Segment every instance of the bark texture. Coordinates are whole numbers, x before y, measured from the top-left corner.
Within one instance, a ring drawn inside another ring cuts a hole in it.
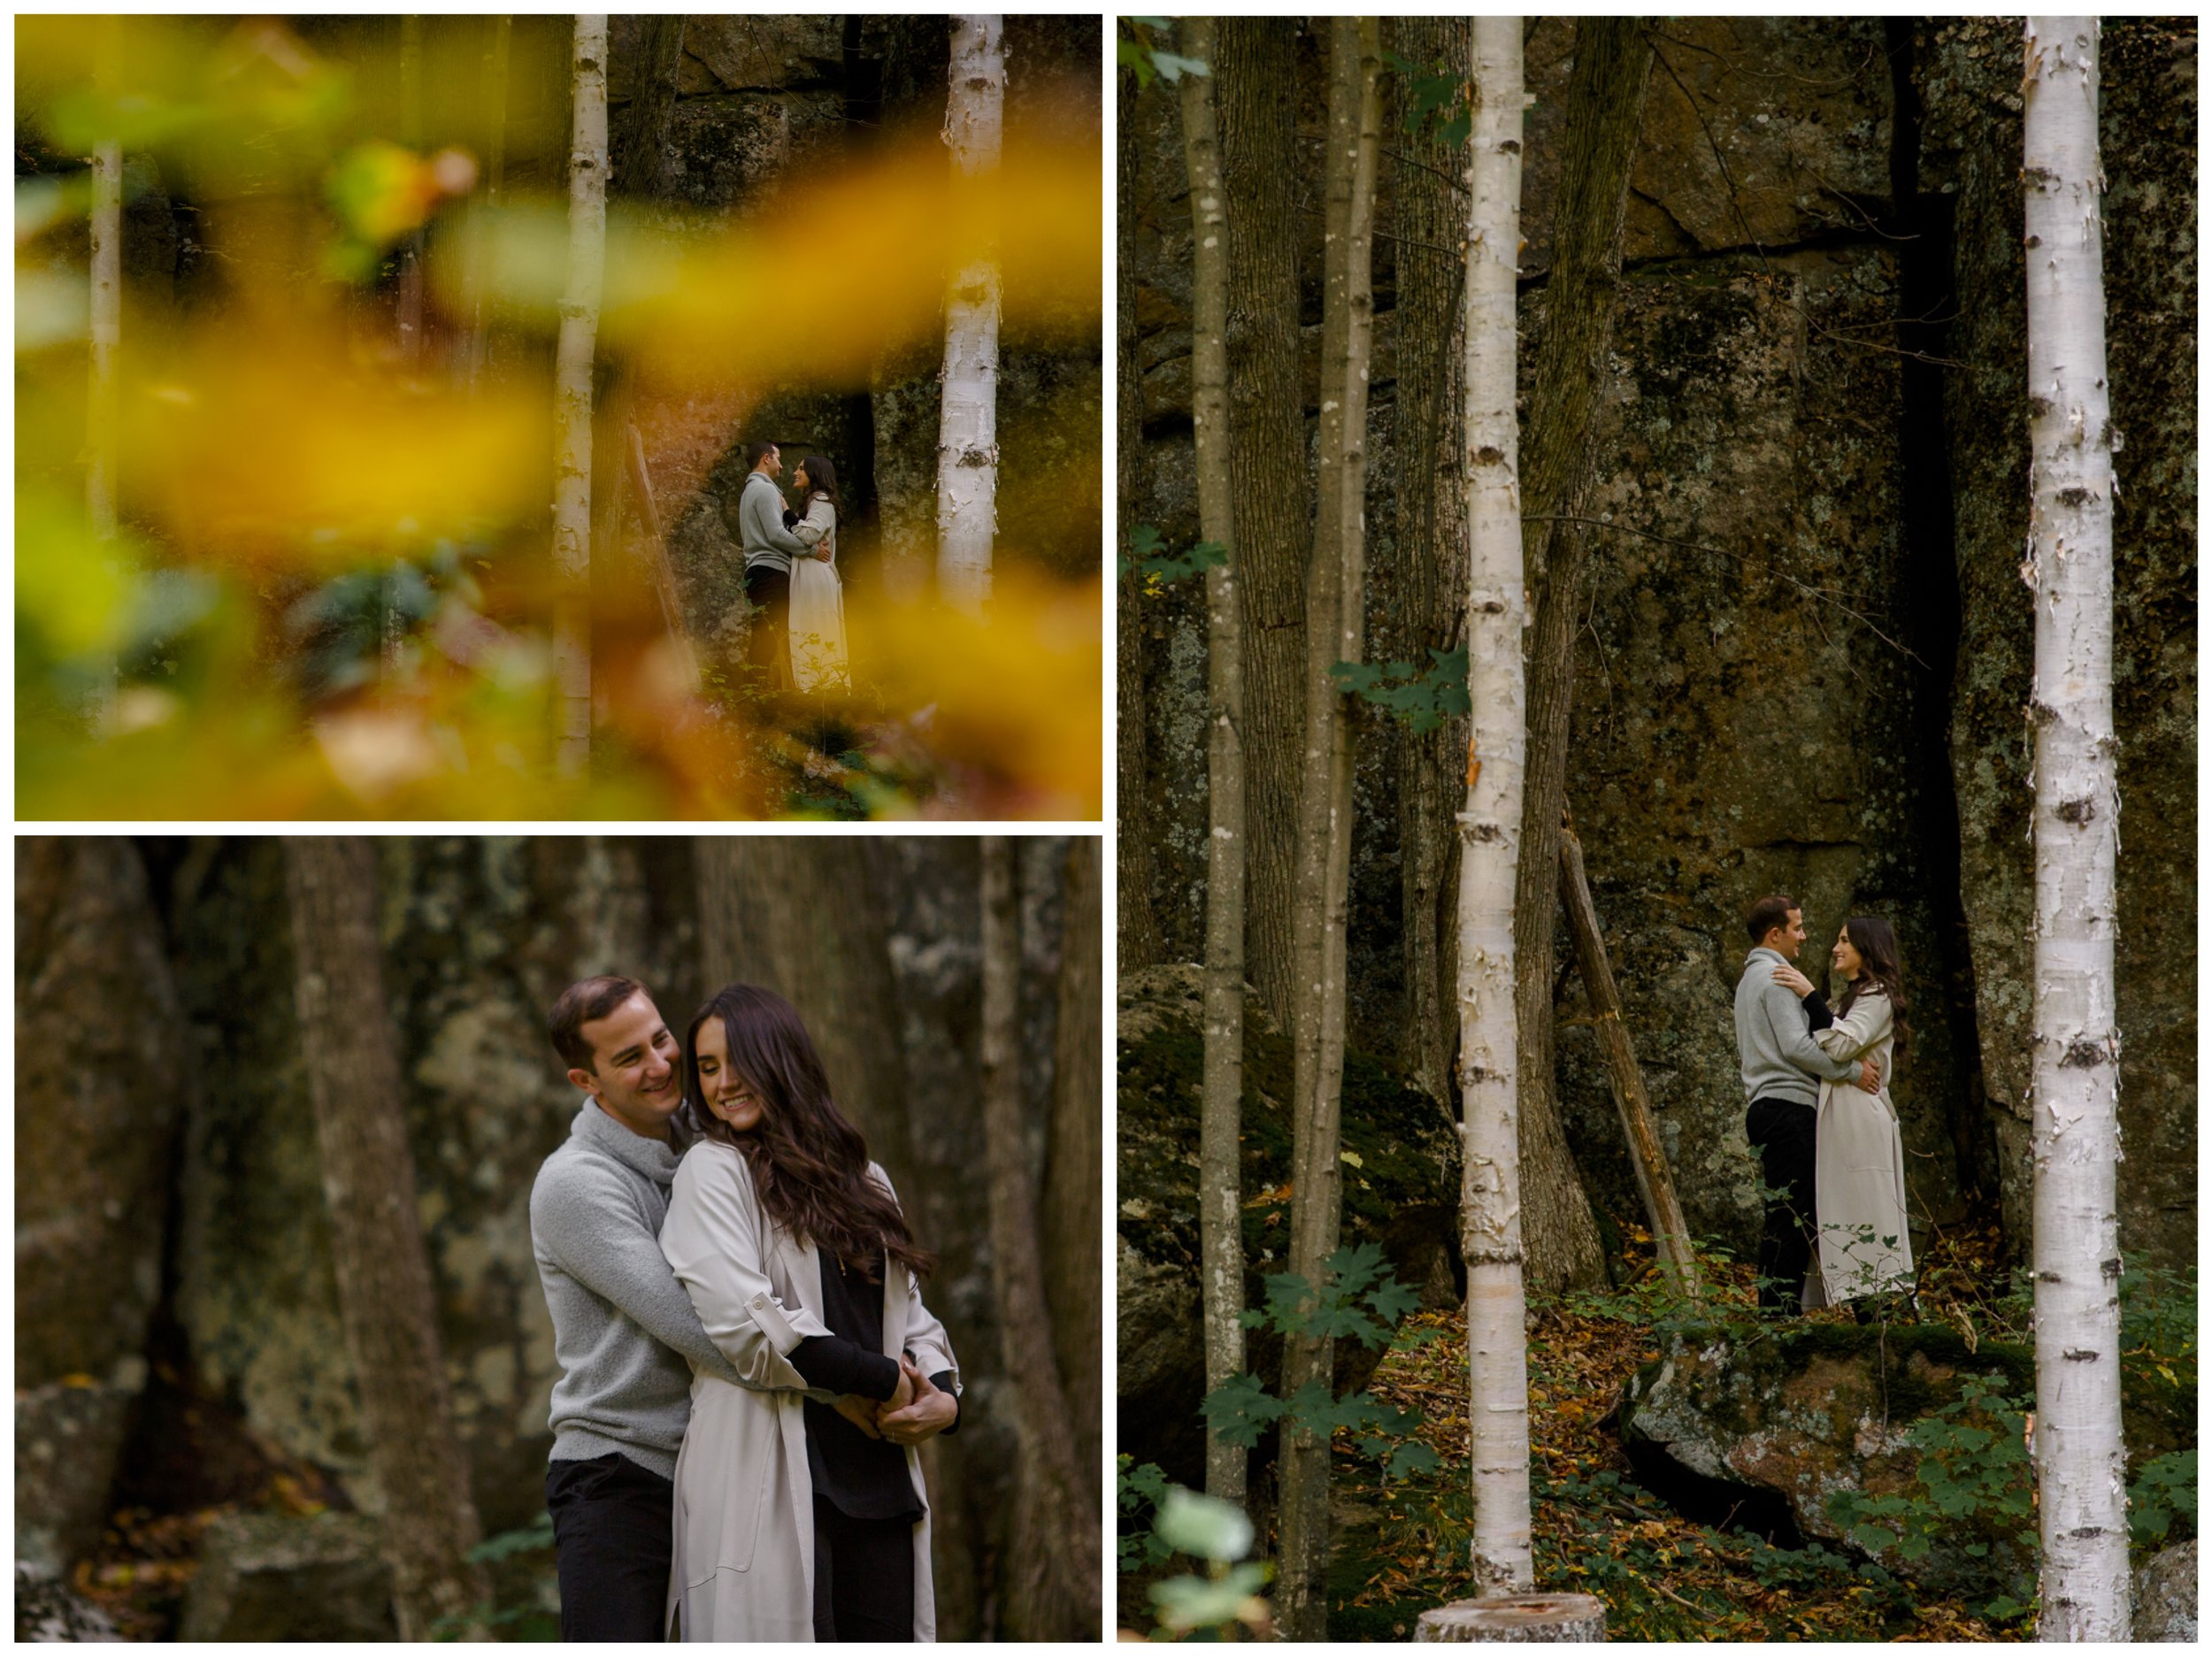
[[[938,450],[938,572],[941,597],[961,610],[979,615],[990,597],[998,457],[996,412],[1002,282],[995,247],[957,272],[949,291]],[[996,173],[1002,147],[1005,82],[1002,18],[992,16],[956,16],[953,21],[945,135],[957,179],[972,180]]]
[[[1463,168],[1463,146],[1450,147],[1426,127],[1399,140],[1402,157],[1386,160],[1396,192],[1399,234],[1396,322],[1398,353],[1394,435],[1399,484],[1392,585],[1394,599],[1377,656],[1426,668],[1435,651],[1451,652],[1463,641],[1467,527],[1458,424],[1463,407],[1463,265],[1452,254],[1464,233],[1465,207],[1455,183]],[[1439,1099],[1448,1098],[1457,1023],[1453,1009],[1455,968],[1453,933],[1457,878],[1454,817],[1460,804],[1466,720],[1453,717],[1426,733],[1398,727],[1397,819],[1401,874],[1402,958],[1406,987],[1404,1063],[1417,1086]],[[1399,56],[1425,69],[1458,69],[1470,57],[1467,18],[1394,19],[1389,24]]]
[[[1142,652],[1143,626],[1139,582],[1132,572],[1117,579],[1117,961],[1123,974],[1138,971],[1159,960],[1159,937],[1153,913],[1153,829],[1148,804],[1145,757],[1148,722]],[[1136,80],[1133,71],[1118,70],[1117,375],[1117,547],[1124,553],[1138,512],[1139,461],[1142,446],[1141,365],[1138,349],[1136,249],[1138,137]]]
[[[1501,1596],[1455,1602],[1420,1615],[1413,1639],[1417,1642],[1508,1642],[1561,1644],[1602,1643],[1605,1639],[1605,1605],[1597,1597],[1585,1594]]]
[[[2116,866],[2119,807],[2112,710],[2112,429],[2105,352],[2097,19],[2076,16],[2028,20],[2024,88],[2026,279],[2031,494],[2024,578],[2035,598],[2034,687],[2028,714],[2035,753],[2032,1112],[2037,1409],[2035,1439],[2042,1550],[2039,1636],[2046,1641],[2128,1641],[2130,1585],[2120,1379],[2116,1189],[2119,1033],[2115,1022]]]
[[[592,710],[589,603],[593,442],[593,367],[603,280],[607,165],[606,65],[608,31],[606,16],[578,15],[574,26],[571,75],[572,127],[569,167],[569,267],[560,309],[555,389],[556,443],[553,549],[557,569],[555,653],[559,702],[558,761],[564,772],[579,775],[588,763]]]
[[[426,1640],[440,1619],[465,1619],[488,1593],[484,1570],[465,1560],[480,1531],[449,1404],[413,1163],[406,1136],[403,1081],[380,963],[374,840],[288,836],[284,844],[302,1047],[314,1111],[342,1327],[358,1388],[370,1462],[382,1495],[381,1547],[391,1570],[402,1639]]]
[[[1298,149],[1294,101],[1284,94],[1296,83],[1295,22],[1286,19],[1224,18],[1217,23],[1217,76],[1229,242],[1229,291],[1226,333],[1229,364],[1233,546],[1236,549],[1248,718],[1245,727],[1249,839],[1246,944],[1247,971],[1271,1014],[1287,1030],[1293,1022],[1292,899],[1300,747],[1303,728],[1309,503],[1300,351]]]
[[[1294,1139],[1290,1270],[1318,1290],[1337,1243],[1340,1212],[1340,1128],[1346,1017],[1346,937],[1351,830],[1354,725],[1332,672],[1336,662],[1359,662],[1363,650],[1365,444],[1372,335],[1371,241],[1379,135],[1379,25],[1371,19],[1332,20],[1318,510],[1308,594],[1305,737],[1300,774],[1294,899]],[[1285,1432],[1280,1466],[1282,1580],[1275,1611],[1286,1639],[1324,1639],[1327,1611],[1329,1435],[1293,1426]],[[1281,1391],[1288,1398],[1310,1382],[1333,1382],[1333,1341],[1295,1332],[1285,1337]]]
[[[1202,535],[1228,549],[1228,562],[1208,571],[1209,824],[1204,1016],[1204,1078],[1200,1159],[1202,1309],[1207,1392],[1244,1371],[1242,1313],[1244,1275],[1239,1151],[1242,1087],[1246,832],[1241,642],[1233,538],[1226,348],[1227,231],[1214,77],[1187,73],[1181,83],[1181,105],[1193,222],[1193,410]],[[1247,1451],[1209,1434],[1206,1480],[1207,1494],[1241,1507],[1246,1487]],[[1182,55],[1211,66],[1216,58],[1215,23],[1210,19],[1185,19],[1179,35]]]
[[[1521,646],[1525,611],[1517,458],[1516,302],[1522,173],[1523,93],[1521,19],[1484,16],[1473,23],[1471,72],[1473,127],[1468,159],[1469,226],[1466,242],[1465,429],[1470,567],[1466,602],[1471,723],[1461,830],[1458,958],[1459,1068],[1464,1141],[1461,1230],[1468,1286],[1473,1579],[1485,1595],[1521,1592],[1532,1587],[1522,1184],[1517,1115],[1513,898],[1522,816],[1526,728]]]
[[[627,196],[649,198],[662,194],[665,186],[665,154],[682,65],[685,19],[682,14],[648,14],[640,19],[631,99],[624,112],[613,156],[612,183]]]
[[[988,837],[983,847],[981,1078],[993,1282],[999,1311],[1002,1355],[1021,1455],[1016,1482],[1015,1548],[1009,1561],[1005,1635],[1018,1640],[1073,1640],[1094,1638],[1099,1613],[1101,1545],[1097,1502],[1087,1500],[1074,1425],[1055,1341],[1040,1249],[1037,1209],[1022,1087],[1020,996],[1022,948],[1013,846],[1005,837]]]
[[[1542,330],[1531,386],[1523,485],[1533,624],[1528,645],[1527,771],[1514,918],[1520,1065],[1518,1089],[1528,1276],[1541,1288],[1582,1287],[1602,1282],[1604,1264],[1594,1214],[1563,1129],[1555,1094],[1552,995],[1561,829],[1588,536],[1580,526],[1545,521],[1549,513],[1574,513],[1590,472],[1590,424],[1600,391],[1612,380],[1609,360],[1625,208],[1653,51],[1640,19],[1586,17],[1577,20],[1565,122],[1566,145],[1555,206]]]
[[[1101,1495],[1102,1408],[1101,1386],[1103,1279],[1101,1252],[1102,1141],[1102,896],[1099,841],[1079,835],[1070,844],[1062,872],[1060,962],[1056,1012],[1052,1094],[1042,1185],[1044,1273],[1053,1318],[1056,1353],[1065,1385],[1084,1499],[1095,1512]]]

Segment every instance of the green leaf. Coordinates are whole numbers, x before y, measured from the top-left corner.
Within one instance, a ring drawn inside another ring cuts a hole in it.
[[[1154,1532],[1175,1551],[1217,1562],[1237,1562],[1248,1553],[1255,1537],[1252,1523],[1243,1511],[1233,1505],[1171,1485],[1161,1501]]]
[[[1269,1567],[1263,1562],[1245,1562],[1216,1577],[1179,1577],[1155,1585],[1150,1593],[1163,1627],[1179,1632],[1227,1624],[1239,1617],[1247,1604],[1268,1583]]]
[[[1404,722],[1416,733],[1435,730],[1448,719],[1471,712],[1467,687],[1467,656],[1464,649],[1452,652],[1430,649],[1431,664],[1421,671],[1407,661],[1380,664],[1339,662],[1331,668],[1332,678],[1341,691],[1382,708]]]
[[[1394,1483],[1417,1474],[1435,1472],[1441,1465],[1435,1453],[1425,1444],[1417,1440],[1408,1440],[1399,1445],[1392,1453],[1386,1468],[1386,1478]]]
[[[1884,1527],[1868,1524],[1853,1526],[1850,1534],[1853,1541],[1870,1554],[1878,1554],[1885,1549],[1895,1545],[1899,1539],[1896,1533]]]
[[[1257,1377],[1249,1373],[1232,1378],[1202,1399],[1200,1409],[1211,1432],[1226,1443],[1248,1448],[1257,1444],[1267,1424],[1281,1416],[1288,1407],[1263,1386]]]

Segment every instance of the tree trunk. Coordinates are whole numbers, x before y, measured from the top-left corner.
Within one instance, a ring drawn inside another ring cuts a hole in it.
[[[406,1130],[397,1043],[381,979],[373,839],[293,836],[282,840],[291,911],[302,1047],[316,1119],[342,1321],[358,1389],[368,1458],[382,1495],[381,1547],[393,1572],[401,1639],[426,1640],[439,1619],[467,1619],[488,1595],[485,1573],[465,1558],[480,1539],[464,1455],[449,1409],[431,1276]]]
[[[1553,1036],[1557,873],[1586,541],[1578,526],[1538,521],[1530,531],[1528,557],[1535,626],[1528,641],[1527,773],[1514,920],[1520,1064],[1518,1086],[1527,1277],[1541,1288],[1584,1287],[1603,1282],[1605,1263],[1593,1213],[1557,1113]],[[1652,51],[1640,19],[1590,17],[1578,20],[1564,126],[1569,137],[1553,219],[1553,259],[1547,281],[1546,319],[1531,386],[1523,510],[1532,518],[1573,510],[1589,468],[1591,417],[1600,389],[1611,380],[1608,360],[1619,271],[1624,211]]]
[[[1297,823],[1294,955],[1293,1188],[1289,1269],[1318,1291],[1337,1244],[1340,1206],[1340,1118],[1346,1011],[1346,945],[1355,729],[1331,669],[1363,656],[1364,449],[1372,326],[1371,236],[1379,131],[1379,27],[1373,19],[1332,20],[1318,513],[1308,599],[1305,739]],[[1276,1615],[1286,1639],[1325,1639],[1330,1435],[1294,1426],[1286,1431],[1280,1459],[1280,1547],[1283,1573]],[[1295,1332],[1285,1337],[1281,1391],[1286,1398],[1310,1382],[1332,1383],[1333,1342]]]
[[[2113,436],[2104,334],[2096,19],[2056,17],[2027,22],[2024,165],[2032,504],[2024,576],[2034,595],[2035,667],[2029,723],[2034,734],[2033,1222],[2037,1411],[2034,1434],[2042,1548],[2040,1639],[2127,1642],[2131,1633],[2120,1377],[2119,1257],[2116,1209],[2118,1078],[2114,970],[2118,799],[2111,699]]]
[[[1120,972],[1129,973],[1158,962],[1162,951],[1153,909],[1153,833],[1147,794],[1145,755],[1148,730],[1139,582],[1133,573],[1118,576],[1117,664],[1117,821],[1114,839],[1118,866],[1117,960]],[[1136,128],[1137,87],[1133,72],[1120,68],[1118,73],[1118,221],[1117,225],[1118,340],[1117,478],[1118,544],[1124,548],[1141,515],[1139,500],[1142,399],[1136,293],[1137,170],[1141,154]]]
[[[1681,1209],[1663,1141],[1633,1054],[1587,880],[1578,838],[1563,827],[1558,869],[1559,895],[1566,911],[1578,969],[1586,986],[1638,1189],[1655,1240],[1658,1255],[1685,1293],[1696,1297],[1702,1293],[1691,1235]]]
[[[1245,827],[1241,648],[1232,523],[1226,350],[1227,235],[1213,76],[1189,73],[1181,81],[1181,104],[1193,219],[1193,400],[1196,480],[1202,538],[1229,549],[1230,561],[1206,572],[1209,643],[1208,865],[1205,951],[1203,1091],[1199,1178],[1205,1389],[1210,1393],[1244,1370],[1244,1283],[1240,1162],[1244,992]],[[1206,1487],[1208,1494],[1241,1508],[1246,1490],[1247,1450],[1208,1432]],[[1181,22],[1180,51],[1210,67],[1217,58],[1213,19],[1191,18]]]
[[[613,184],[626,196],[649,199],[659,196],[664,188],[664,154],[682,61],[685,23],[683,14],[646,14],[639,19],[639,42],[632,97],[623,118],[613,158]]]
[[[939,589],[944,600],[960,610],[980,616],[991,593],[997,456],[995,423],[1002,280],[995,247],[987,249],[958,273],[948,296],[945,353],[942,373],[938,474]],[[996,15],[954,17],[945,135],[958,177],[972,179],[996,173],[1002,147],[1004,81],[1002,19]]]
[[[1467,174],[1471,203],[1466,258],[1466,455],[1470,558],[1466,624],[1471,725],[1461,832],[1458,988],[1464,1151],[1461,1226],[1468,1287],[1473,1517],[1471,1548],[1474,1581],[1484,1594],[1518,1593],[1532,1587],[1520,1151],[1517,1104],[1513,899],[1522,817],[1525,733],[1521,641],[1525,612],[1517,464],[1516,295],[1522,169],[1523,95],[1521,19],[1486,15],[1474,19],[1471,70],[1474,116]]]
[[[1604,1603],[1594,1595],[1571,1593],[1502,1597],[1457,1601],[1418,1616],[1414,1639],[1417,1642],[1503,1642],[1562,1644],[1601,1643],[1606,1639]]]
[[[1072,837],[1064,868],[1061,943],[1052,1100],[1044,1179],[1044,1272],[1054,1317],[1056,1354],[1067,1390],[1083,1498],[1095,1513],[1101,1494],[1102,1263],[1101,1255],[1102,1140],[1102,906],[1099,841],[1093,836]]]
[[[558,591],[556,601],[555,651],[559,702],[558,764],[563,775],[580,778],[588,765],[592,719],[590,604],[593,369],[604,267],[607,155],[605,67],[608,30],[606,16],[579,15],[575,18],[572,65],[572,137],[570,163],[570,236],[567,284],[562,301],[557,355],[554,549]]]
[[[1007,1388],[1019,1448],[1014,1535],[1021,1543],[1010,1562],[1005,1633],[1017,1641],[1094,1639],[1100,1608],[1100,1525],[1096,1502],[1088,1501],[1067,1393],[1056,1354],[1042,1267],[1022,1086],[1020,1009],[1022,957],[1014,854],[1010,841],[995,835],[984,841],[982,886],[981,1096],[984,1117],[992,1270]]]
[[[1393,606],[1377,656],[1426,668],[1432,650],[1452,651],[1463,640],[1467,529],[1457,424],[1463,407],[1463,262],[1448,253],[1464,234],[1464,208],[1453,182],[1464,167],[1462,152],[1425,132],[1401,138],[1406,159],[1393,162],[1399,226],[1397,323],[1398,372],[1394,429],[1399,481]],[[1451,1063],[1457,1035],[1452,922],[1456,901],[1455,814],[1462,801],[1456,779],[1467,741],[1464,718],[1450,718],[1431,733],[1398,728],[1397,804],[1401,869],[1402,945],[1408,1010],[1402,1059],[1415,1083],[1440,1101],[1451,1098]],[[1423,17],[1392,20],[1399,56],[1425,68],[1466,64],[1470,50],[1467,18]]]
[[[1246,970],[1264,1007],[1285,1031],[1293,1024],[1293,878],[1300,748],[1303,733],[1309,484],[1300,356],[1297,181],[1302,173],[1294,126],[1295,20],[1225,17],[1217,23],[1217,79],[1229,248],[1226,340],[1229,356],[1232,546],[1235,549],[1246,679],[1248,852]]]

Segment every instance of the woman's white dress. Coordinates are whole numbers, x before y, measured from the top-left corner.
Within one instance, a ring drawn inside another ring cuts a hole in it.
[[[805,1337],[831,1334],[821,1318],[820,1269],[814,1247],[794,1241],[762,1210],[744,1155],[727,1145],[703,1139],[687,1150],[675,1174],[660,1243],[672,1268],[690,1293],[705,1331],[742,1378],[741,1386],[694,1371],[691,1416],[676,1470],[672,1564],[667,1610],[684,1640],[810,1641],[813,1638],[813,1506],[803,1409],[807,1396],[826,1403],[834,1396],[810,1389],[786,1355]],[[944,1328],[927,1310],[908,1269],[890,1260],[884,1276],[883,1349],[891,1357],[909,1351],[924,1375],[957,1371]],[[925,1515],[914,1526],[914,1639],[935,1639],[928,1504],[917,1451],[909,1447],[906,1464]],[[889,1191],[889,1179],[872,1163],[870,1174]]]
[[[826,561],[814,553],[791,560],[788,630],[794,686],[802,692],[845,687],[849,684],[841,578],[836,568],[836,512],[827,497],[818,493],[810,499],[805,518],[793,529],[794,536],[815,549],[827,548],[831,557]]]
[[[1828,1305],[1911,1285],[1913,1270],[1901,1131],[1888,1087],[1892,1075],[1893,1016],[1889,999],[1878,989],[1868,989],[1828,1029],[1812,1033],[1824,1050],[1840,1059],[1875,1061],[1882,1086],[1875,1094],[1863,1091],[1855,1080],[1821,1083],[1817,1108],[1815,1175],[1821,1285]]]

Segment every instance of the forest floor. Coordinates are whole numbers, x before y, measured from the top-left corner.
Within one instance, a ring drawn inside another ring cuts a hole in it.
[[[1686,1516],[1639,1483],[1610,1423],[1624,1381],[1657,1354],[1651,1329],[1620,1297],[1592,1296],[1532,1306],[1528,1339],[1536,1577],[1540,1589],[1591,1593],[1606,1602],[1609,1640],[2002,1640],[2028,1639],[2026,1622],[1991,1623],[1957,1601],[1928,1596],[1833,1549],[1779,1547],[1747,1530],[1704,1524]],[[1386,1491],[1375,1485],[1375,1463],[1340,1450],[1336,1476],[1347,1489],[1363,1485],[1368,1524],[1340,1537],[1333,1586],[1332,1639],[1409,1639],[1413,1615],[1469,1593],[1465,1573],[1471,1513],[1464,1319],[1457,1313],[1417,1315],[1369,1384],[1383,1402],[1422,1416],[1419,1436],[1440,1455],[1443,1468]],[[1922,1263],[1923,1306],[1929,1317],[1988,1327],[1985,1307],[2002,1277],[1996,1268],[1993,1228],[1958,1232],[1939,1240]],[[1751,1302],[1751,1267],[1705,1261],[1718,1294]],[[1647,1235],[1631,1234],[1624,1281],[1649,1268]],[[1840,1310],[1810,1317],[1847,1319]]]

